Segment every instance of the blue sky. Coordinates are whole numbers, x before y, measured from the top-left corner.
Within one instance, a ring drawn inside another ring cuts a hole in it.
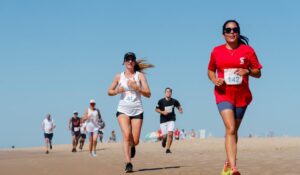
[[[272,131],[277,135],[300,136],[298,111],[300,82],[297,80],[299,60],[298,56],[300,35],[298,33],[300,26],[299,2],[290,0],[266,1],[199,1],[140,1],[136,0],[118,1],[43,1],[39,0],[17,1],[12,0],[8,1],[0,0],[0,106],[1,110],[0,147],[19,146],[36,146],[43,145],[43,136],[40,127],[41,122],[47,113],[51,113],[57,124],[54,140],[55,143],[70,143],[70,134],[67,129],[67,122],[75,109],[82,114],[91,98],[95,98],[107,125],[106,138],[111,130],[115,129],[120,140],[120,133],[115,114],[119,97],[107,97],[107,90],[115,74],[123,71],[122,58],[126,51],[134,51],[138,57],[145,58],[157,67],[147,71],[147,77],[152,93],[152,98],[143,100],[146,114],[141,136],[159,127],[159,115],[154,111],[156,103],[164,94],[164,88],[168,86],[174,88],[173,97],[180,101],[184,109],[184,114],[177,116],[177,127],[187,129],[204,129],[216,136],[224,136],[224,127],[217,111],[213,94],[213,86],[206,75],[210,53],[214,46],[224,43],[221,33],[222,24],[228,19],[235,19],[240,22],[242,34],[250,38],[250,44],[255,50],[263,67],[261,79],[251,79],[250,83],[254,99],[247,112],[240,130],[240,136],[246,136],[250,133],[262,136]]]

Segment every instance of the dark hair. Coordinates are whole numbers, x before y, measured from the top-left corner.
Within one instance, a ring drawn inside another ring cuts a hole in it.
[[[168,90],[170,90],[172,94],[172,89],[170,87],[166,87],[168,88],[165,88],[165,92]]]
[[[228,20],[223,24],[222,33],[224,36],[226,25],[231,22],[232,22],[236,24],[238,29],[238,32],[240,35],[239,39],[239,43],[246,44],[244,45],[249,45],[249,39],[247,37],[240,34],[240,27],[238,22],[235,20]]]

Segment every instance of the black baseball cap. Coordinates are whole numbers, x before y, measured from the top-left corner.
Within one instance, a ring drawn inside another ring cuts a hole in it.
[[[136,57],[134,53],[132,52],[127,52],[124,56],[124,61],[125,61],[130,58],[132,58],[133,61],[136,61]]]

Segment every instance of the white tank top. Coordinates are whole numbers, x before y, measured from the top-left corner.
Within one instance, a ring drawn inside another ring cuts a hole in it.
[[[127,83],[129,79],[126,77],[124,72],[122,72],[120,76],[119,86],[123,87],[126,90],[121,95],[117,111],[125,114],[129,116],[135,116],[140,114],[143,113],[143,107],[141,99],[141,94],[128,87]],[[140,72],[136,72],[134,76],[131,79],[136,81],[138,86],[141,87],[141,85],[138,77],[139,77]]]
[[[95,132],[99,130],[100,126],[99,127],[99,122],[98,111],[96,110],[91,110],[89,107],[88,110],[88,115],[89,119],[86,122],[86,128],[87,132]]]

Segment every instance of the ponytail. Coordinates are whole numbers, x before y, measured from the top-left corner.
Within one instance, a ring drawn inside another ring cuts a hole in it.
[[[146,60],[142,59],[138,59],[137,61],[136,59],[136,64],[134,68],[135,71],[138,71],[144,73],[144,69],[145,70],[149,68],[153,68],[154,66],[155,65],[146,62]]]
[[[239,39],[239,43],[246,44],[244,45],[249,45],[249,40],[246,36],[240,35]]]

